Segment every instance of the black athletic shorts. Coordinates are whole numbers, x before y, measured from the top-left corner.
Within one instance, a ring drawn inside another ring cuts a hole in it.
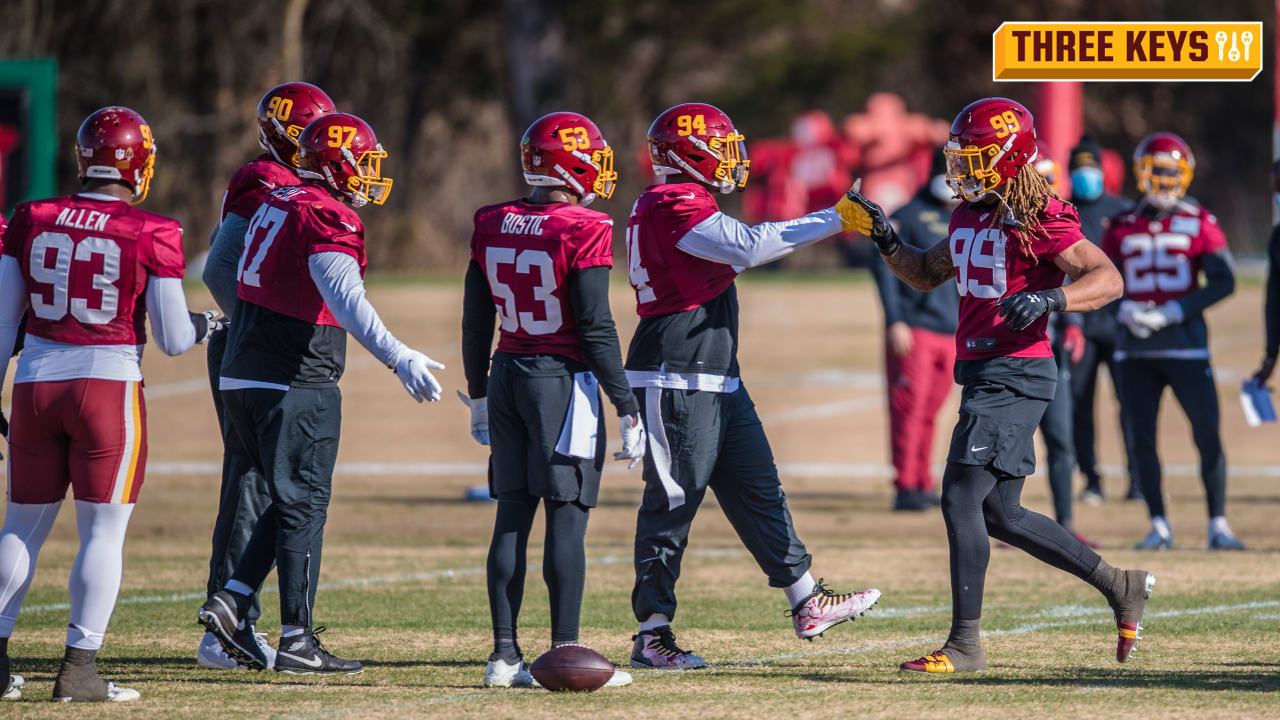
[[[555,448],[566,420],[575,379],[568,371],[553,375],[543,369],[548,364],[538,360],[548,356],[518,356],[496,352],[491,366],[488,387],[488,404],[490,435],[489,485],[492,497],[517,491],[552,500],[578,503],[587,507],[596,506],[604,459],[606,438],[603,405],[598,420],[595,452],[592,458],[572,457],[558,453]]]
[[[963,386],[959,417],[951,442],[947,461],[968,465],[988,466],[1014,477],[1025,477],[1035,470],[1034,434],[1049,402],[1053,399],[1057,382],[1057,366],[1053,358],[1023,358],[997,357],[980,360],[957,361],[954,373],[956,382]]]

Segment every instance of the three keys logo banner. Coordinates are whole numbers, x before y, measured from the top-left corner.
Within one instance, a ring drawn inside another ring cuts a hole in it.
[[[1261,71],[1264,50],[1262,22],[1003,22],[993,34],[993,81],[1250,81]]]

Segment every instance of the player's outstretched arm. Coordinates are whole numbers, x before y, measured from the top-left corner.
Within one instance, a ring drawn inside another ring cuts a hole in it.
[[[1057,256],[1054,261],[1057,266],[1073,279],[1072,283],[1062,288],[1065,304],[1064,310],[1068,312],[1086,312],[1098,309],[1121,297],[1123,293],[1123,281],[1117,268],[1101,248],[1082,238]]]
[[[834,209],[828,208],[791,220],[748,225],[721,212],[716,212],[689,230],[676,245],[683,252],[703,259],[743,268],[757,267],[782,258],[840,232],[840,220]]]
[[[354,257],[341,252],[330,251],[312,254],[308,260],[309,270],[313,281],[330,311],[341,326],[382,363],[393,370],[411,396],[419,402],[440,400],[442,388],[429,369],[444,369],[444,365],[407,346],[392,335],[366,297],[364,284],[359,265]]]
[[[899,278],[915,289],[921,291],[930,291],[955,276],[955,272],[948,241],[944,240],[923,251],[903,244],[882,209],[860,193],[860,178],[834,208],[839,215],[844,231],[855,231],[867,235],[876,245],[886,266]]]
[[[609,267],[599,266],[574,271],[569,277],[569,291],[574,309],[576,324],[587,363],[617,411],[623,443],[622,451],[614,455],[616,460],[629,460],[628,470],[635,465],[644,454],[645,428],[639,416],[639,407],[626,379],[616,327],[611,315],[608,299],[609,281]]]

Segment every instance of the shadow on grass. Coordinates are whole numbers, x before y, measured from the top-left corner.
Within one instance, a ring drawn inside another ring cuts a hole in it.
[[[1280,674],[1262,671],[1251,673],[1241,670],[1118,670],[1080,669],[1067,671],[1059,675],[1002,675],[997,671],[990,671],[986,674],[923,677],[913,673],[903,673],[890,678],[852,674],[798,672],[794,677],[815,682],[861,685],[900,684],[904,682],[938,682],[971,687],[1050,687],[1151,688],[1208,691],[1280,692]],[[1269,667],[1275,664],[1233,663],[1237,667]]]

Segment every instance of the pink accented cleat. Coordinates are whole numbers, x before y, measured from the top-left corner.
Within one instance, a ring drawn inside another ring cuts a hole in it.
[[[869,589],[857,592],[837,594],[826,589],[820,578],[812,594],[789,612],[793,619],[797,636],[812,641],[814,637],[821,636],[827,629],[863,615],[879,601],[881,594],[878,589]]]
[[[634,643],[630,663],[632,667],[641,668],[686,670],[706,668],[706,663],[704,659],[678,647],[675,642],[675,635],[668,624],[654,629],[642,631],[633,637]]]

